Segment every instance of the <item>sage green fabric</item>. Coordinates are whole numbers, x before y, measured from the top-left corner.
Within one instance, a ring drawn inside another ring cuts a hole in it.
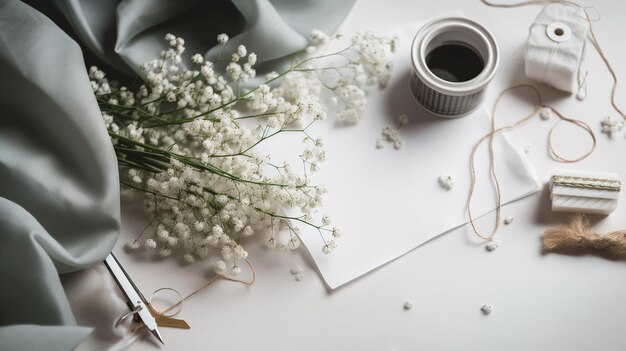
[[[0,341],[2,341],[2,345],[0,345],[0,350],[14,351],[25,350],[64,351],[73,349],[91,332],[91,328],[78,327],[58,326],[20,325],[14,325],[0,328]]]
[[[242,43],[258,55],[261,69],[272,70],[288,63],[293,54],[307,47],[311,30],[334,31],[351,8],[354,0],[222,0],[218,1],[172,0],[55,0],[53,5],[46,1],[28,1],[35,8],[16,0],[0,0],[0,240],[0,350],[69,350],[75,348],[91,330],[77,325],[59,279],[60,274],[84,268],[102,261],[115,245],[120,228],[120,213],[117,162],[87,76],[87,71],[80,45],[110,66],[130,76],[139,74],[138,66],[147,59],[156,57],[163,48],[163,36],[169,32],[186,38],[188,53],[202,52],[208,59],[217,60],[216,35],[227,32],[232,39],[223,50],[230,51]],[[53,8],[69,26],[67,34],[35,7],[45,12]]]
[[[353,6],[354,0],[136,0],[128,1],[96,0],[54,0],[81,42],[101,59],[121,71],[127,73],[144,74],[138,67],[147,60],[156,58],[163,49],[165,34],[170,33],[185,38],[187,55],[200,53],[219,67],[218,59],[220,50],[224,53],[234,53],[239,45],[244,44],[250,52],[258,53],[257,70],[261,73],[280,70],[289,64],[289,59],[293,54],[306,48],[309,44],[311,30],[318,29],[327,33],[334,32]],[[229,34],[230,40],[223,48],[216,47],[216,36],[221,33]],[[221,56],[222,60],[230,58],[230,54]],[[40,1],[30,1],[36,6]]]
[[[0,350],[68,350],[74,348],[91,330],[75,326],[75,320],[59,279],[59,274],[87,267],[101,261],[111,250],[117,238],[120,224],[119,187],[115,156],[90,85],[79,46],[46,17],[21,2],[0,0],[0,304]]]

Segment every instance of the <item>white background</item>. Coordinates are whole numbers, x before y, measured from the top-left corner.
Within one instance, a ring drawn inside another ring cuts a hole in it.
[[[168,350],[459,350],[622,350],[626,345],[626,284],[624,263],[591,256],[541,255],[539,239],[546,228],[566,220],[568,216],[551,214],[546,190],[503,208],[503,215],[515,217],[514,223],[501,229],[502,246],[490,253],[473,238],[467,227],[461,227],[433,240],[404,256],[332,292],[325,287],[306,252],[281,254],[259,247],[251,250],[258,281],[252,288],[221,280],[187,302],[180,316],[192,326],[189,331],[161,328]],[[403,1],[372,1],[360,0],[342,27],[348,35],[359,28],[381,32],[409,22],[422,22],[434,16],[458,10],[488,27],[495,35],[502,53],[500,70],[491,87],[486,104],[491,104],[497,92],[506,86],[527,81],[523,74],[523,47],[530,26],[541,6],[512,9],[493,9],[473,0]],[[572,97],[543,89],[552,104],[568,115],[585,120],[593,127],[598,139],[597,151],[585,161],[567,167],[579,169],[616,172],[626,180],[625,139],[623,132],[611,138],[600,132],[600,120],[607,115],[617,116],[609,107],[610,75],[590,45],[587,51],[589,96],[582,104]],[[84,350],[121,347],[130,341],[123,330],[113,330],[112,323],[126,308],[103,266],[63,277],[79,324],[95,327],[94,333],[78,348]],[[174,260],[160,261],[127,255],[121,246],[144,227],[146,219],[136,216],[137,208],[124,207],[123,232],[115,252],[145,294],[165,285],[189,293],[209,278],[201,264],[185,269]],[[582,4],[596,7],[602,19],[592,25],[605,52],[613,64],[617,75],[626,81],[625,47],[624,43],[626,2],[614,0]],[[546,181],[553,169],[565,167],[549,159],[546,149],[546,136],[550,123],[537,118],[514,132],[533,146],[529,155],[540,181]],[[566,155],[573,156],[589,145],[586,136],[578,130],[565,127],[555,134],[557,145]],[[618,209],[610,217],[593,219],[595,231],[606,231],[626,228],[626,192],[622,192]],[[510,122],[531,108],[521,99],[510,98],[504,101],[501,117]],[[142,337],[130,344],[130,350],[159,350],[154,338],[139,332]],[[297,283],[289,271],[295,266],[303,267],[305,277]],[[618,102],[626,107],[626,87],[618,88]],[[493,311],[488,317],[479,312],[482,304],[493,305]],[[484,230],[490,229],[492,217],[481,220]],[[403,305],[408,299],[414,302],[413,310],[404,310]]]

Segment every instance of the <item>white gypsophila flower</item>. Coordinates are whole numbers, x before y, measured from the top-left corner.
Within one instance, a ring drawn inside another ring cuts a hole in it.
[[[172,252],[170,248],[166,247],[164,247],[160,249],[158,253],[159,253],[159,255],[163,257],[167,257],[171,255]]]
[[[304,271],[302,267],[298,265],[290,270],[290,272],[296,281],[300,281],[303,279],[304,275]]]
[[[254,233],[254,229],[252,229],[252,227],[248,225],[248,226],[245,227],[242,232],[243,236],[248,237],[248,236],[252,236]]]
[[[378,83],[384,86],[388,83],[393,67],[393,63],[389,57],[390,52],[395,51],[395,46],[397,46],[397,38],[391,38],[384,36],[377,35],[371,32],[358,32],[352,39],[354,51],[358,56],[353,61],[363,68],[367,75],[367,79],[366,83],[369,85]]]
[[[166,100],[169,102],[175,102],[177,99],[176,94],[172,91],[171,91],[166,94]]]
[[[169,233],[166,229],[165,231],[162,226],[157,229],[157,238],[161,240],[162,241],[167,241],[169,237]]]
[[[195,262],[195,258],[193,254],[189,254],[189,253],[184,255],[184,261],[189,264],[193,263]]]
[[[292,72],[284,77],[280,86],[273,91],[274,96],[281,97],[289,102],[295,102],[300,99],[316,97],[320,96],[323,86],[314,74],[310,72]]]
[[[326,44],[329,42],[329,36],[323,32],[317,29],[313,29],[311,33],[311,44],[314,46],[318,46]]]
[[[385,141],[389,142],[393,144],[395,149],[398,150],[402,148],[403,144],[399,134],[398,130],[397,130],[390,126],[385,126],[382,130],[382,139],[377,142],[377,148],[381,148],[384,147],[384,143]]]
[[[410,120],[406,114],[402,114],[398,116],[398,121],[401,126],[405,126],[405,125],[409,124]]]
[[[226,71],[230,76],[233,81],[239,81],[241,77],[242,72],[242,68],[239,64],[238,65],[234,59],[226,68]]]
[[[618,132],[622,130],[624,126],[624,119],[620,118],[616,118],[609,116],[607,116],[601,121],[602,131],[604,133],[611,135]]]
[[[331,223],[331,220],[329,216],[327,215],[323,215],[322,218],[322,223],[326,225]]]
[[[367,103],[367,99],[365,93],[362,89],[355,85],[350,84],[345,86],[339,86],[335,91],[339,98],[344,103],[343,107],[337,111],[337,120],[349,124],[355,124],[363,117]]]
[[[213,265],[213,269],[216,274],[224,275],[226,272],[227,267],[225,262],[221,260],[216,260]]]
[[[218,44],[223,46],[224,45],[229,41],[229,36],[227,34],[223,33],[219,34],[217,37]]]
[[[240,58],[242,58],[246,56],[247,54],[247,50],[246,46],[242,45],[239,45],[237,49],[237,53]]]
[[[301,243],[300,239],[296,236],[292,236],[287,243],[286,247],[290,250],[294,250],[298,249],[301,245]]]
[[[509,225],[513,223],[514,219],[515,218],[511,216],[507,216],[503,221],[503,222],[505,225]]]
[[[127,241],[126,247],[131,250],[135,250],[140,248],[140,244],[138,240],[134,239],[133,239],[128,242]]]
[[[167,243],[169,247],[173,247],[177,245],[178,243],[178,239],[179,238],[170,236],[167,240]]]
[[[144,246],[150,249],[155,249],[157,246],[157,244],[155,240],[151,238],[146,240]]]
[[[223,246],[221,249],[221,255],[224,260],[229,261],[233,259],[233,251],[231,247],[229,246]]]
[[[276,248],[277,244],[276,240],[273,235],[268,235],[266,238],[265,243],[266,247],[271,248]]]
[[[345,66],[332,69],[318,71],[310,58],[302,61],[293,71],[283,77],[283,90],[276,93],[290,100],[294,100],[288,95],[297,95],[304,96],[300,93],[309,89],[308,96],[321,96],[319,91],[323,88],[332,91],[333,95],[328,99],[332,106],[336,106],[336,113],[338,121],[348,124],[355,124],[362,118],[367,102],[364,87],[375,84],[386,85],[390,78],[393,64],[389,57],[397,44],[397,38],[379,36],[369,32],[359,32],[352,39],[352,45],[337,56],[347,61]],[[312,44],[306,50],[309,54],[317,51],[320,45],[327,43],[331,39],[322,32],[317,30],[312,33]],[[393,144],[397,149],[402,147],[402,142],[398,142]],[[276,75],[270,75],[267,80],[273,79]]]
[[[332,233],[333,237],[338,238],[342,236],[342,231],[340,227],[333,227],[332,229]]]
[[[191,61],[195,64],[201,65],[204,61],[204,59],[202,55],[200,54],[194,54],[191,59]]]
[[[552,110],[548,107],[542,107],[540,110],[540,118],[543,120],[547,120],[551,118],[553,114]]]
[[[446,174],[442,174],[438,179],[439,186],[446,190],[451,190],[454,186],[456,182],[453,176]]]
[[[276,79],[280,76],[279,75],[277,72],[273,71],[266,74],[266,79],[267,81],[271,81]]]
[[[390,67],[384,64],[386,57],[365,57],[371,53],[389,52],[390,41],[374,36],[363,35],[351,45],[349,62],[340,78],[328,85],[322,81],[314,58],[296,62],[287,72],[267,74],[268,83],[247,91],[240,89],[239,84],[256,76],[257,55],[241,45],[233,52],[222,54],[232,58],[229,62],[216,65],[198,54],[191,56],[192,69],[183,64],[184,40],[170,33],[165,37],[167,46],[158,57],[143,64],[145,83],[133,91],[109,82],[103,72],[91,67],[89,73],[91,87],[96,95],[118,157],[123,194],[145,193],[145,209],[156,219],[158,224],[151,238],[145,241],[146,248],[157,248],[160,256],[170,256],[175,246],[185,262],[210,258],[220,258],[216,271],[226,273],[226,262],[232,267],[249,255],[241,243],[242,239],[262,232],[267,246],[281,250],[293,250],[301,247],[300,228],[294,224],[311,226],[325,241],[323,252],[333,251],[337,244],[326,237],[338,238],[341,234],[339,228],[329,229],[329,217],[321,217],[319,225],[313,222],[327,188],[311,184],[309,173],[319,169],[328,156],[324,148],[324,139],[311,137],[308,129],[313,123],[326,119],[325,94],[335,98],[338,119],[352,123],[358,121],[364,113],[367,101],[364,86],[382,82]],[[270,155],[258,152],[256,146],[279,134],[301,132],[304,137],[300,154],[304,167],[297,167],[271,159]],[[316,32],[311,36],[317,44],[326,43],[329,39],[325,34]],[[298,209],[302,215],[291,217],[283,215],[286,208]],[[223,47],[228,41],[228,35],[220,34],[217,42]],[[289,232],[287,236],[278,234],[281,229]]]
[[[328,241],[323,247],[322,250],[324,254],[329,254],[336,248],[336,244],[334,240],[330,240],[332,241]]]
[[[247,62],[251,65],[255,65],[257,61],[257,57],[256,53],[253,52],[248,55]]]
[[[499,242],[491,240],[485,245],[485,249],[490,252],[495,251],[499,246]]]

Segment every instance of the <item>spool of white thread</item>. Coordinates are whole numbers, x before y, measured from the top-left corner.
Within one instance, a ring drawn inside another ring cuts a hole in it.
[[[564,4],[554,3],[544,7],[530,28],[525,53],[525,72],[528,77],[536,81],[547,84],[562,91],[573,93],[586,90],[584,82],[586,76],[582,74],[586,40],[588,36],[590,25],[584,9]]]

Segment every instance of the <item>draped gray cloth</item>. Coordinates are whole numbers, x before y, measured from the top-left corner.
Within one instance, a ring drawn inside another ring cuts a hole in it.
[[[128,74],[135,73],[141,75],[140,65],[147,60],[157,58],[163,47],[165,34],[170,33],[185,38],[187,54],[203,53],[206,59],[216,62],[218,58],[217,35],[224,32],[230,36],[230,40],[221,50],[226,53],[236,52],[237,47],[242,44],[258,55],[257,68],[262,74],[289,65],[289,59],[293,54],[306,48],[309,44],[311,30],[316,29],[331,34],[343,20],[356,0],[144,0],[126,1],[104,0],[54,0],[64,17],[69,23],[81,43],[106,63]],[[30,1],[36,7],[46,1]]]
[[[261,69],[272,70],[284,65],[294,53],[308,46],[308,35],[314,29],[333,32],[352,6],[354,0],[260,0],[252,1],[148,0],[138,1],[88,0],[55,0],[55,7],[44,1],[30,1],[31,5],[45,12],[56,9],[55,20],[63,22],[75,41],[44,14],[17,0],[0,0],[0,239],[0,350],[67,350],[75,348],[91,329],[77,326],[59,278],[60,274],[84,268],[103,260],[113,247],[120,229],[120,213],[117,162],[87,76],[87,70],[79,43],[101,61],[127,75],[134,76],[143,61],[156,57],[163,48],[163,36],[169,32],[186,38],[188,53],[202,52],[209,59],[216,59],[216,35],[225,31],[232,38],[224,50],[233,50],[242,43],[258,54]]]
[[[100,261],[110,252],[117,238],[120,225],[119,189],[116,159],[86,73],[80,47],[46,17],[18,1],[0,1],[0,238],[0,325],[14,325],[0,328],[0,350],[65,350],[73,348],[91,330],[75,326],[74,318],[59,279],[59,274],[83,268]]]

